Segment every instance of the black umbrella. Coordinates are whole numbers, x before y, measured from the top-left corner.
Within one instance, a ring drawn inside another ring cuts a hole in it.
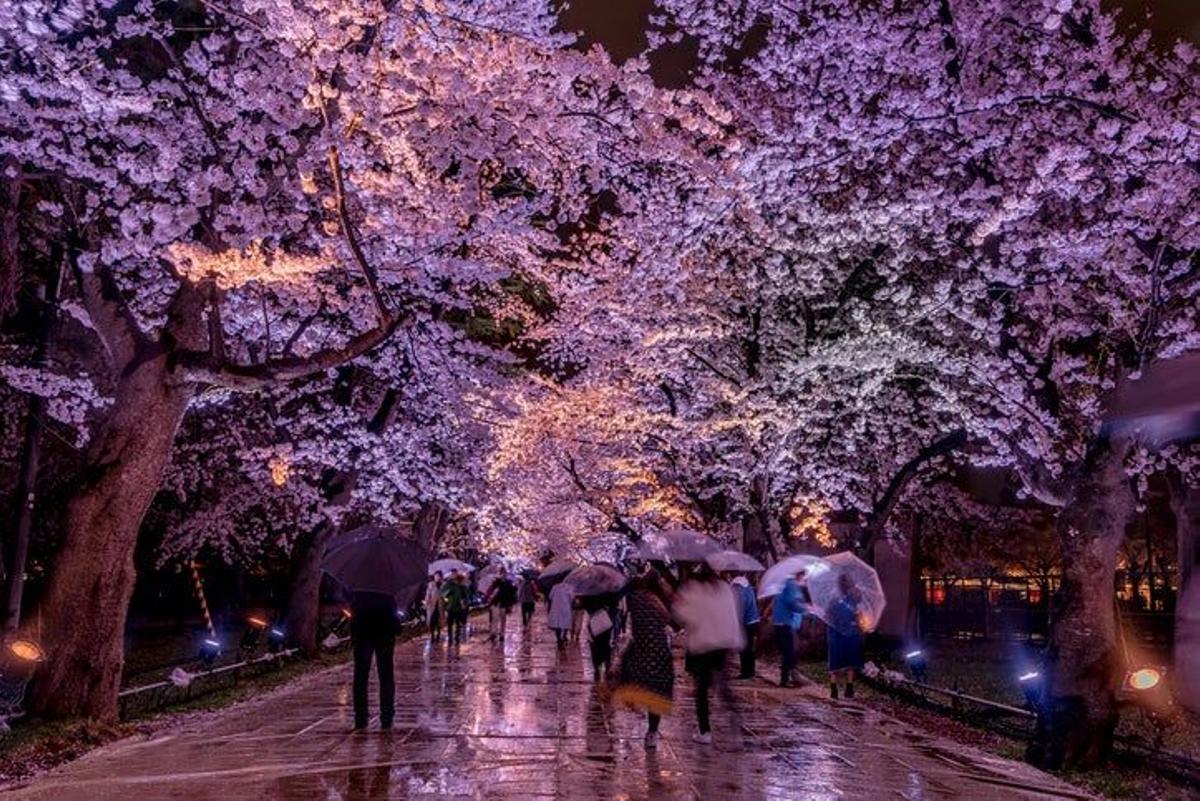
[[[415,596],[415,592],[426,580],[430,554],[411,540],[401,537],[398,530],[379,526],[366,526],[339,536],[328,544],[320,567],[348,592],[374,592],[392,596],[402,605],[407,605]]]

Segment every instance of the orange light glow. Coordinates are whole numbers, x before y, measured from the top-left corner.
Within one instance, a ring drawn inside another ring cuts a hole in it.
[[[27,640],[15,640],[9,646],[9,650],[18,658],[24,661],[35,662],[41,662],[45,658],[44,653],[40,647],[34,642]]]
[[[1160,671],[1154,668],[1143,668],[1131,673],[1127,679],[1127,683],[1130,688],[1136,690],[1147,690],[1152,689],[1159,685],[1162,679],[1162,675]]]
[[[261,618],[252,616],[247,619],[248,623],[256,628],[266,628],[267,622]]]

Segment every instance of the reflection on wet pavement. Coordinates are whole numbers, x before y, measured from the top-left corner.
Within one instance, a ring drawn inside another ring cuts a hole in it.
[[[863,707],[806,698],[756,682],[739,685],[740,733],[727,708],[715,702],[713,746],[692,744],[694,720],[687,679],[678,682],[676,713],[664,721],[658,752],[643,750],[644,718],[606,706],[592,681],[585,655],[575,648],[558,655],[543,621],[535,621],[531,632],[512,631],[502,649],[477,636],[457,649],[415,641],[397,648],[397,715],[393,732],[352,733],[348,665],[310,676],[259,700],[145,738],[119,741],[32,783],[11,798],[101,801],[108,799],[517,799],[637,799],[1008,798],[1086,798],[1073,788],[1031,768],[947,743]]]

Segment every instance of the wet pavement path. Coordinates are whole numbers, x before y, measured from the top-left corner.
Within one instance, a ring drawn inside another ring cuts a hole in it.
[[[741,731],[718,699],[714,704],[715,744],[706,747],[690,742],[695,724],[688,680],[677,682],[675,714],[664,720],[658,750],[643,749],[644,717],[606,707],[590,678],[590,665],[578,647],[559,655],[540,615],[527,635],[514,625],[503,648],[491,645],[478,633],[457,649],[416,640],[397,647],[397,715],[393,732],[351,733],[349,666],[313,674],[260,699],[144,737],[108,745],[7,795],[12,798],[101,801],[109,799],[470,799],[674,799],[971,798],[1078,798],[1082,793],[1032,768],[943,741],[855,703],[834,704],[756,681],[737,683]]]

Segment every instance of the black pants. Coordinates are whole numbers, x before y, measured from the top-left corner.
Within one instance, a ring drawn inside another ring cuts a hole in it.
[[[613,629],[611,628],[599,635],[593,635],[589,644],[590,648],[595,680],[599,682],[611,664],[612,652],[612,641]]]
[[[795,636],[793,628],[789,625],[774,625],[774,632],[775,640],[780,652],[780,659],[781,675],[780,684],[785,685],[790,683],[792,673],[796,665],[796,659]]]
[[[435,610],[429,618],[429,633],[432,640],[440,640],[442,624],[442,614],[441,610]]]
[[[364,630],[352,628],[351,634],[354,662],[353,685],[353,697],[355,728],[366,727],[368,719],[368,685],[372,658],[375,659],[379,682],[380,722],[382,727],[388,728],[393,724],[395,692],[393,665],[395,638],[394,630]]]
[[[447,636],[448,642],[461,642],[465,635],[465,628],[468,618],[468,611],[465,609],[461,610],[447,611]]]
[[[528,627],[534,615],[536,606],[534,602],[526,602],[521,604],[523,626]]]
[[[715,685],[721,694],[723,702],[727,705],[736,718],[737,712],[735,700],[723,673],[727,656],[727,651],[714,651],[702,654],[688,655],[685,662],[686,668],[693,678],[695,690],[695,703],[698,727],[702,735],[711,732],[710,705],[710,691]]]
[[[568,641],[569,629],[560,629],[556,628],[553,629],[556,639],[556,644],[559,649],[564,649],[567,645]]]
[[[760,624],[756,622],[744,625],[746,640],[746,646],[740,653],[740,678],[753,678],[756,673],[756,661],[755,646]]]

